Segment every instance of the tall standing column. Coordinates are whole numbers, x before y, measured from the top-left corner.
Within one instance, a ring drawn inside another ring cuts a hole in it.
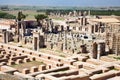
[[[18,20],[16,28],[16,41],[19,42],[20,41],[19,38],[19,33],[20,33],[19,29],[21,26],[21,24]]]
[[[9,41],[9,33],[10,32],[6,31],[6,43],[10,42]]]
[[[85,16],[84,21],[84,25],[87,25],[87,18]]]
[[[25,31],[26,27],[25,22],[22,22],[21,27],[21,31],[22,39],[25,35]]]
[[[3,36],[3,43],[6,43],[6,30],[4,30],[3,33],[2,38]]]
[[[3,32],[3,43],[8,43],[9,41],[9,32],[5,30]]]
[[[37,50],[37,38],[35,37],[33,37],[33,50]]]
[[[119,49],[118,44],[118,36],[116,36],[116,44],[115,42],[116,46],[116,50],[115,51],[116,55],[118,55],[118,47]]]
[[[17,27],[16,32],[16,34],[19,35],[19,29],[21,25],[21,24],[18,20],[17,24],[16,29]]]
[[[50,20],[50,24],[52,32],[53,32],[53,28],[54,24],[51,18]]]
[[[64,32],[64,43],[63,50],[67,50],[67,39],[66,32]]]
[[[91,14],[90,9],[88,12],[88,16],[92,15]]]
[[[37,37],[37,51],[39,51],[40,45],[40,37],[41,36]]]
[[[101,50],[101,46],[102,45],[98,44],[97,53],[98,51],[97,56],[98,61],[100,58],[101,51],[99,50]]]
[[[97,51],[98,45],[95,41],[93,44],[92,53],[92,55],[94,59],[97,59]]]
[[[81,19],[81,26],[83,26],[84,20],[83,16]]]
[[[106,55],[108,55],[110,50],[109,47],[110,46],[106,44],[105,49]]]

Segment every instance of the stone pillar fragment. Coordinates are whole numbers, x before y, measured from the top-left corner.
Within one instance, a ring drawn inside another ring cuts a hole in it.
[[[30,72],[30,70],[26,68],[22,70],[22,73],[25,74],[29,74]]]
[[[98,46],[97,50],[98,50],[97,54],[97,58],[99,61],[101,54],[100,47],[101,47],[99,43]]]
[[[46,70],[46,66],[44,65],[40,65],[39,67],[39,71],[41,71]]]
[[[36,72],[38,71],[38,67],[34,66],[32,67],[31,68],[31,73]]]
[[[92,54],[93,58],[97,59],[97,43],[95,43],[97,42],[93,43]]]
[[[21,31],[22,39],[25,35],[25,33],[26,25],[24,21],[21,23]]]

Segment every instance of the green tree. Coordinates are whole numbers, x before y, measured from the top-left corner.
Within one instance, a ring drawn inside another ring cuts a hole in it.
[[[26,17],[27,16],[23,14],[22,11],[19,11],[18,14],[18,18],[17,16],[18,21],[21,21],[23,18],[23,21]]]
[[[0,18],[11,19],[15,19],[17,17],[15,16],[14,15],[3,12],[0,11]]]
[[[3,17],[6,19],[15,19],[17,17],[10,14],[7,14]]]
[[[44,18],[45,19],[49,17],[48,16],[43,14],[39,14],[34,16],[37,21],[38,25],[37,23],[38,26],[42,26],[42,22]]]
[[[23,21],[26,17],[27,16],[23,14],[21,10],[20,12],[19,10],[17,18],[18,22],[18,26],[20,29],[21,25],[21,21]],[[19,31],[17,27],[16,34],[19,34]]]

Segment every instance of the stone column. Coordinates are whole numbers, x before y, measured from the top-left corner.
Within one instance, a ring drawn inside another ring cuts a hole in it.
[[[77,16],[77,12],[75,11],[73,11],[73,16],[76,17]]]
[[[3,38],[3,43],[8,43],[9,41],[9,32],[5,30],[3,30],[3,36],[2,34]]]
[[[81,19],[81,25],[85,26],[86,24],[87,26],[87,18],[83,16]]]
[[[45,46],[45,42],[44,37],[43,35],[40,35],[38,39],[39,41],[38,40],[39,48],[43,48]]]
[[[57,33],[58,33],[58,26],[55,26],[54,32]]]
[[[99,60],[101,55],[101,50],[100,52],[101,48],[100,50],[101,46],[99,43],[98,45],[97,52],[98,50],[97,57],[98,61]]]
[[[39,50],[40,46],[40,37],[41,36],[37,37],[37,52]]]
[[[65,26],[61,25],[61,31],[64,31],[64,27]]]
[[[39,32],[35,31],[37,32],[33,32],[33,50],[39,50],[39,36],[40,38]]]
[[[82,26],[84,21],[83,20],[83,16],[81,19],[81,24]]]
[[[70,29],[69,25],[68,27],[67,25],[67,31],[71,30]]]
[[[20,41],[19,36],[20,32],[19,29],[21,26],[21,22],[19,21],[17,22],[15,23],[17,23],[16,30],[16,42],[19,42]]]
[[[33,50],[37,50],[37,38],[35,37],[33,37]]]
[[[83,13],[83,16],[87,16],[87,12],[85,10]]]
[[[81,10],[79,13],[79,16],[81,16],[82,12],[81,14]]]
[[[3,43],[7,43],[6,38],[6,30],[4,30],[3,33],[2,37],[3,35]]]
[[[85,45],[81,45],[80,48],[81,46],[81,51],[82,53],[86,53],[87,52],[86,47]]]
[[[85,20],[84,23],[84,25],[87,25],[87,18],[83,19]]]
[[[94,33],[94,25],[91,25],[91,33]]]
[[[22,34],[21,32],[22,38],[25,36],[25,32],[26,26],[25,22],[22,22],[21,26],[21,30]]]
[[[92,53],[93,58],[97,59],[97,51],[98,45],[95,41],[93,44]]]
[[[6,31],[6,43],[10,42],[9,41],[9,33],[10,32]]]
[[[67,50],[67,39],[66,32],[64,32],[64,41],[63,46],[63,50]]]
[[[115,54],[118,55],[118,47],[119,49],[118,44],[118,36],[116,36],[116,44],[115,42],[116,45]]]
[[[49,22],[52,33],[53,32],[53,28],[54,24],[52,20],[50,18],[50,22]]]
[[[19,22],[17,22],[16,30],[16,34],[19,35],[19,28],[21,27],[21,23]]]
[[[95,32],[98,32],[99,30],[99,28],[97,24],[95,24],[94,28],[95,26]]]
[[[91,14],[90,9],[88,12],[88,16],[92,15]]]
[[[105,51],[107,56],[108,53],[109,55],[110,48],[109,50],[109,45],[106,44]]]

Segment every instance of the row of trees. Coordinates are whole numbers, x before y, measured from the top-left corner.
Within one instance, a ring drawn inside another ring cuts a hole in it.
[[[42,14],[38,14],[34,16],[37,22],[37,26],[42,26],[42,23],[43,19],[49,18],[47,17],[49,16]],[[18,13],[17,20],[20,21],[24,20],[27,16],[28,15],[23,14],[22,11],[19,11]]]
[[[92,12],[91,10],[91,15],[113,15],[120,16],[120,10],[93,10]]]
[[[43,14],[39,14],[34,16],[38,24],[36,25],[41,26],[42,26],[42,20],[48,18],[48,16]]]
[[[28,15],[23,14],[22,11],[19,11],[17,17],[11,14],[10,14],[3,12],[0,11],[0,18],[9,19],[16,19],[16,17],[18,21],[21,21],[25,19]],[[43,14],[39,14],[34,16],[38,24],[36,25],[38,26],[42,26],[42,21],[43,19],[48,18],[48,16]]]
[[[17,17],[15,16],[4,12],[0,12],[0,18],[11,19],[15,19]]]
[[[120,16],[120,10],[91,10],[91,15],[113,15]],[[60,13],[64,15],[64,14],[68,14],[69,12],[73,12],[74,10],[55,10],[49,9],[44,11],[47,13],[45,14],[50,15],[51,11],[53,13]],[[83,12],[87,10],[85,10],[75,10],[77,12],[81,12],[79,11]],[[37,12],[39,11],[41,10],[37,10]]]

